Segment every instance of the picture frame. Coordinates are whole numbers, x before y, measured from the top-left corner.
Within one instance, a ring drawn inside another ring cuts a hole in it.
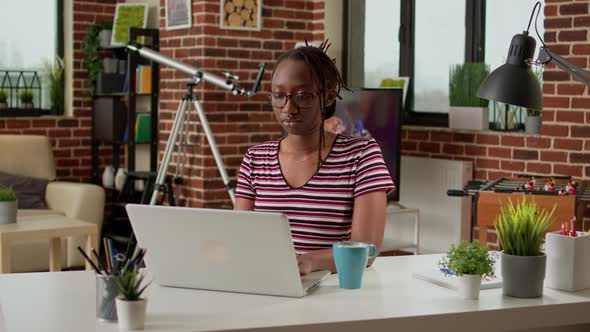
[[[262,0],[220,0],[220,28],[223,29],[237,30],[252,31],[260,31],[262,26]]]
[[[192,0],[165,0],[165,26],[166,30],[175,30],[179,29],[190,28],[192,24]]]
[[[113,27],[113,32],[111,38],[111,46],[125,46],[129,41],[129,28],[133,27],[138,28],[146,28],[148,15],[148,3],[117,3],[116,6]]]

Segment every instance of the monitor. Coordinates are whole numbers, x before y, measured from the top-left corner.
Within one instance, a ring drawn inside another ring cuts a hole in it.
[[[350,91],[342,89],[340,93],[342,100],[337,100],[335,115],[325,121],[325,129],[332,132],[353,136],[371,137],[375,139],[382,151],[385,162],[397,188],[388,195],[388,201],[399,202],[400,178],[400,165],[402,102],[403,89],[397,88],[357,88]]]

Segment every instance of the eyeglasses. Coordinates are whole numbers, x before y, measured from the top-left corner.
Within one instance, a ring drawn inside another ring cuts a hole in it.
[[[296,107],[300,108],[304,108],[311,107],[313,104],[315,96],[319,95],[319,92],[309,93],[311,92],[305,92],[293,94],[287,94],[279,92],[271,92],[267,94],[267,101],[272,107],[281,108],[285,107],[285,106],[289,97]]]

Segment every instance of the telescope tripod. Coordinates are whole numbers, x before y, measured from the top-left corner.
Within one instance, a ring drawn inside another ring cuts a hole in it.
[[[185,134],[186,130],[185,125],[189,121],[191,104],[192,103],[197,112],[202,127],[204,131],[218,168],[223,180],[224,185],[230,196],[233,205],[235,202],[235,193],[233,188],[231,187],[229,178],[227,174],[223,160],[219,151],[201,103],[195,95],[193,91],[194,87],[200,83],[201,78],[195,76],[187,85],[187,92],[182,98],[175,116],[161,164],[159,168],[150,202],[149,205],[155,205],[161,191],[166,190],[164,185],[169,164],[174,148],[178,145],[179,149],[186,149]]]

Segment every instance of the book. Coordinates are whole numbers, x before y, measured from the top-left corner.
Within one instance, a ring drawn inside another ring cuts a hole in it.
[[[455,290],[458,290],[458,277],[453,274],[447,274],[439,268],[433,268],[429,270],[414,272],[413,277],[447,288]],[[502,278],[497,274],[495,278],[482,278],[481,288],[482,290],[487,289],[500,288],[502,285]]]

